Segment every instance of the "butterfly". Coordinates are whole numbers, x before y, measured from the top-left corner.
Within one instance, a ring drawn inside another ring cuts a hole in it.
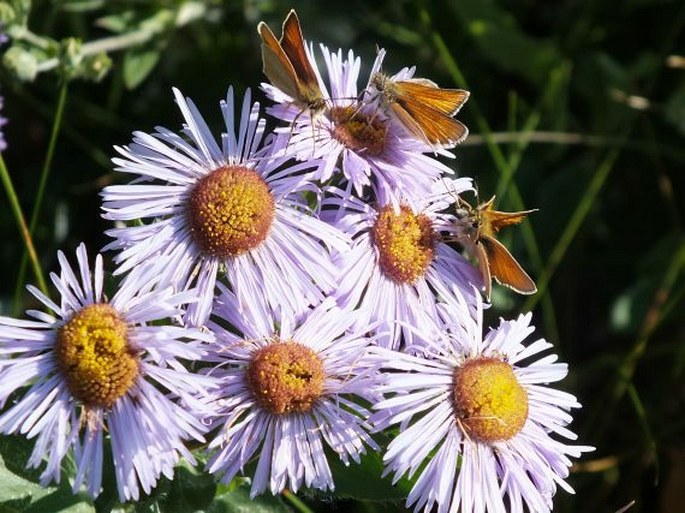
[[[281,40],[277,40],[270,28],[264,22],[260,22],[257,29],[262,41],[262,49],[263,71],[272,84],[292,98],[295,104],[302,108],[302,112],[307,111],[312,117],[323,112],[326,108],[326,103],[315,72],[307,54],[299,20],[295,10],[291,9],[283,24]]]
[[[435,83],[427,79],[419,78],[395,80],[379,71],[372,75],[370,82],[382,107],[388,110],[414,137],[433,146],[453,145],[463,141],[468,134],[468,129],[464,124],[452,117],[458,112],[464,103],[468,100],[470,92],[459,89],[446,89],[438,87]]]
[[[534,282],[503,244],[496,239],[496,234],[503,227],[521,223],[529,214],[536,211],[536,209],[514,212],[505,212],[494,210],[493,206],[495,195],[489,200],[474,207],[464,201],[459,200],[457,211],[457,241],[465,245],[477,258],[485,289],[485,298],[490,301],[492,277],[502,285],[506,286],[519,293],[527,295],[535,293],[537,288]]]

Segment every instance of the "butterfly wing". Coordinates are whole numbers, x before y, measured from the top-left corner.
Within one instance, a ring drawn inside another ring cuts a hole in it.
[[[515,259],[504,245],[495,239],[490,237],[481,237],[478,242],[478,246],[483,248],[483,252],[487,255],[487,261],[489,265],[489,273],[502,285],[506,286],[519,293],[527,295],[535,293],[537,288],[534,282]]]
[[[478,207],[479,216],[481,221],[481,233],[485,236],[491,237],[503,227],[521,223],[529,214],[538,210],[536,209],[514,212],[506,212],[494,210],[492,207],[494,203],[495,195],[492,198]]]
[[[273,85],[294,99],[303,107],[310,110],[322,110],[326,105],[315,73],[304,47],[304,42],[298,18],[294,10],[291,10],[283,24],[283,34],[281,40],[277,40],[273,33],[263,21],[258,24],[258,31],[262,40],[262,49],[263,71]]]
[[[264,22],[260,22],[258,26],[258,31],[262,40],[262,49],[263,71],[271,83],[289,96],[295,99],[299,99],[300,95],[297,76],[292,64],[278,41],[269,27]]]
[[[401,81],[397,81],[396,84],[399,96],[413,99],[417,102],[426,104],[443,114],[451,117],[457,113],[470,96],[470,92],[459,89],[449,89],[439,88],[435,83],[426,79],[418,78]]]
[[[283,26],[283,35],[280,43],[283,50],[288,57],[299,83],[301,96],[308,99],[323,98],[316,74],[312,66],[306,50],[299,20],[295,11],[291,10],[286,19]]]
[[[476,256],[477,256],[479,268],[483,282],[484,288],[484,294],[487,301],[490,301],[491,294],[492,280],[488,255],[486,248],[482,241],[478,241],[475,246]]]
[[[399,120],[415,137],[426,142],[430,145],[447,145],[456,144],[463,141],[468,134],[468,130],[464,124],[448,115],[433,108],[428,104],[399,94],[395,100],[389,107]]]

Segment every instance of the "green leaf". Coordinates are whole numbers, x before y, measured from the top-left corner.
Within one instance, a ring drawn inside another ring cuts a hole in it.
[[[175,469],[174,478],[170,483],[167,494],[160,502],[161,509],[166,513],[186,513],[194,511],[206,511],[215,495],[217,487],[212,476],[206,473],[199,472],[184,461]]]
[[[1,436],[0,441],[0,513],[18,512],[29,513],[56,513],[60,512],[77,513],[91,513],[95,511],[88,498],[82,494],[73,494],[67,482],[63,483],[58,487],[54,486],[44,487],[32,480],[37,478],[39,472],[35,470],[27,470],[23,467],[28,457],[32,443],[23,437],[15,436]]]
[[[206,513],[291,513],[291,510],[286,505],[281,498],[270,495],[261,495],[251,499],[249,495],[250,486],[245,484],[232,491],[220,491]]]
[[[161,52],[157,49],[140,49],[134,48],[125,53],[123,64],[123,76],[126,87],[130,90],[135,89],[139,84],[143,82],[152,71],[156,65],[160,58]]]
[[[329,462],[333,475],[335,486],[335,490],[333,494],[336,498],[347,498],[360,500],[383,501],[391,501],[396,502],[405,500],[411,488],[411,482],[405,478],[401,479],[393,486],[391,476],[381,477],[384,468],[381,455],[372,451],[362,457],[360,464],[351,463],[348,467],[337,458],[331,455]]]

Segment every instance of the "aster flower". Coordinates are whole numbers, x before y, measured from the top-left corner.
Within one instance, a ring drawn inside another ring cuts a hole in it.
[[[556,355],[538,356],[552,345],[541,338],[524,346],[523,342],[533,331],[530,313],[511,321],[501,320],[499,326],[482,337],[482,310],[480,302],[476,318],[454,314],[469,309],[462,297],[457,302],[441,305],[440,325],[444,335],[421,355],[389,353],[377,348],[377,356],[388,370],[382,390],[389,397],[373,406],[377,410],[371,420],[379,430],[399,423],[401,432],[388,446],[384,459],[387,473],[394,473],[395,480],[405,473],[411,477],[420,469],[420,473],[407,499],[407,506],[414,505],[414,511],[458,512],[550,512],[557,485],[572,493],[572,488],[563,480],[569,475],[570,457],[578,457],[593,447],[566,444],[557,438],[576,440],[576,435],[565,427],[573,420],[568,410],[580,407],[574,396],[546,386],[565,378],[568,365],[556,362]]]
[[[127,185],[109,186],[102,191],[104,218],[116,221],[145,220],[145,224],[112,229],[106,233],[117,239],[106,248],[121,250],[115,260],[122,264],[117,272],[122,273],[149,259],[162,255],[170,257],[170,264],[163,281],[182,291],[194,286],[200,293],[200,300],[188,310],[186,321],[194,325],[202,325],[209,317],[218,272],[224,270],[228,281],[243,301],[251,301],[253,291],[261,289],[269,305],[281,307],[284,315],[294,315],[321,301],[336,282],[337,274],[323,245],[343,250],[347,243],[338,232],[317,219],[310,213],[303,193],[317,191],[302,173],[318,165],[316,161],[291,164],[286,157],[272,158],[271,153],[279,149],[268,142],[262,147],[266,124],[259,116],[259,103],[252,104],[249,89],[244,98],[240,120],[235,121],[233,90],[229,88],[226,100],[220,104],[227,131],[221,135],[221,147],[214,139],[206,123],[192,102],[174,88],[174,93],[186,123],[184,133],[190,141],[164,128],[158,128],[155,134],[136,132],[131,146],[115,149],[124,157],[113,159],[118,171],[135,175],[137,180]]]
[[[440,233],[453,231],[454,215],[441,213],[450,205],[450,190],[455,194],[471,189],[471,180],[466,177],[452,181],[444,180],[435,183],[431,196],[407,198],[397,209],[381,196],[377,205],[371,205],[340,192],[325,199],[322,217],[352,238],[353,243],[349,252],[336,254],[334,260],[341,271],[341,280],[334,295],[342,308],[358,308],[360,325],[378,323],[379,336],[378,343],[382,346],[398,350],[404,340],[404,348],[417,343],[412,326],[420,325],[424,316],[437,318],[437,298],[445,298],[453,295],[453,286],[462,290],[475,306],[472,284],[481,285],[479,272],[442,238]]]
[[[4,117],[0,115],[0,152],[4,151],[7,147],[7,143],[6,143],[2,129],[2,128],[7,122],[7,118]],[[4,99],[1,95],[0,97],[0,111],[1,113],[3,107]]]
[[[227,483],[239,472],[244,475],[246,465],[256,459],[256,469],[252,478],[251,497],[268,489],[276,495],[286,487],[295,492],[302,486],[331,491],[335,486],[324,449],[327,444],[345,465],[359,461],[367,446],[379,450],[367,432],[370,427],[365,420],[371,413],[353,400],[353,395],[368,401],[379,398],[372,392],[377,385],[377,371],[368,365],[365,355],[373,339],[347,332],[354,321],[354,312],[340,310],[330,298],[311,310],[301,322],[284,319],[277,325],[273,315],[264,307],[241,309],[234,295],[224,288],[214,311],[218,323],[211,325],[217,336],[217,351],[207,359],[217,362],[211,374],[220,380],[217,403],[219,414],[212,426],[220,428],[208,447],[212,453],[207,466],[209,471],[223,476],[221,481]],[[238,335],[221,326],[228,322],[238,330]]]
[[[0,114],[0,152],[4,151],[7,147],[7,146],[2,129],[3,126],[7,123],[7,119]],[[8,40],[7,36],[3,32],[3,26],[0,22],[0,45],[4,44]],[[4,99],[0,94],[0,112],[2,111]]]
[[[359,101],[358,81],[361,62],[350,50],[345,60],[341,50],[333,54],[322,44],[322,50],[330,83],[330,93],[320,79],[320,85],[329,106],[322,115],[312,117],[304,115],[288,96],[269,84],[263,84],[264,91],[278,104],[266,110],[271,114],[294,125],[280,129],[288,153],[295,154],[299,160],[322,157],[323,162],[312,177],[326,182],[339,168],[348,184],[361,198],[364,186],[372,186],[375,192],[389,198],[397,205],[401,196],[429,194],[433,183],[441,176],[453,173],[452,169],[425,153],[433,153],[434,149],[411,135],[376,103]],[[379,70],[385,54],[385,50],[380,50],[372,69]],[[454,157],[451,153],[439,148],[436,152],[445,157]],[[402,77],[411,77],[412,70],[402,70]]]
[[[167,290],[153,288],[159,272],[159,265],[136,268],[108,302],[103,295],[104,274],[101,255],[97,256],[93,273],[89,268],[85,245],[77,248],[78,278],[61,252],[57,255],[62,270],[50,276],[62,299],[58,305],[32,286],[29,290],[52,314],[36,311],[27,312],[35,321],[0,317],[0,407],[5,407],[10,395],[14,399],[0,415],[0,433],[24,435],[37,440],[27,465],[37,469],[45,460],[46,466],[40,477],[42,485],[60,481],[61,464],[68,455],[74,456],[76,471],[73,486],[75,494],[84,484],[90,496],[95,497],[101,492],[105,436],[109,434],[119,496],[122,501],[139,499],[141,490],[148,494],[162,474],[172,478],[174,465],[183,457],[194,463],[193,456],[183,443],[187,440],[203,441],[205,427],[199,418],[211,412],[199,394],[213,384],[212,379],[187,372],[180,360],[197,360],[203,356],[210,336],[197,330],[169,325],[147,325],[154,321],[179,316],[181,305],[193,297],[192,293],[174,294]]]

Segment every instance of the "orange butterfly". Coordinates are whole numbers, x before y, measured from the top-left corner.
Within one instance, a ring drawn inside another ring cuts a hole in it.
[[[497,232],[503,227],[521,223],[531,213],[538,209],[515,212],[505,212],[494,210],[493,206],[495,195],[489,201],[480,204],[475,208],[466,202],[460,200],[457,210],[458,225],[460,229],[457,236],[457,241],[465,245],[470,251],[475,252],[485,287],[485,297],[489,302],[491,293],[491,283],[493,276],[498,283],[510,288],[518,293],[528,295],[536,292],[537,288],[534,282],[515,259],[504,245],[495,238]]]
[[[432,146],[439,145],[452,145],[463,141],[468,134],[468,129],[464,124],[452,117],[459,111],[461,107],[469,98],[469,92],[461,89],[444,89],[428,79],[416,78],[401,80],[394,80],[385,74],[378,72],[371,77],[370,83],[376,91],[382,107],[388,110],[414,137],[427,143]]]
[[[281,40],[277,40],[270,28],[263,21],[258,24],[258,32],[262,40],[262,49],[263,71],[272,84],[292,98],[296,104],[313,116],[324,111],[326,107],[326,102],[318,82],[317,76],[307,54],[299,21],[295,10],[291,9],[283,24]]]

